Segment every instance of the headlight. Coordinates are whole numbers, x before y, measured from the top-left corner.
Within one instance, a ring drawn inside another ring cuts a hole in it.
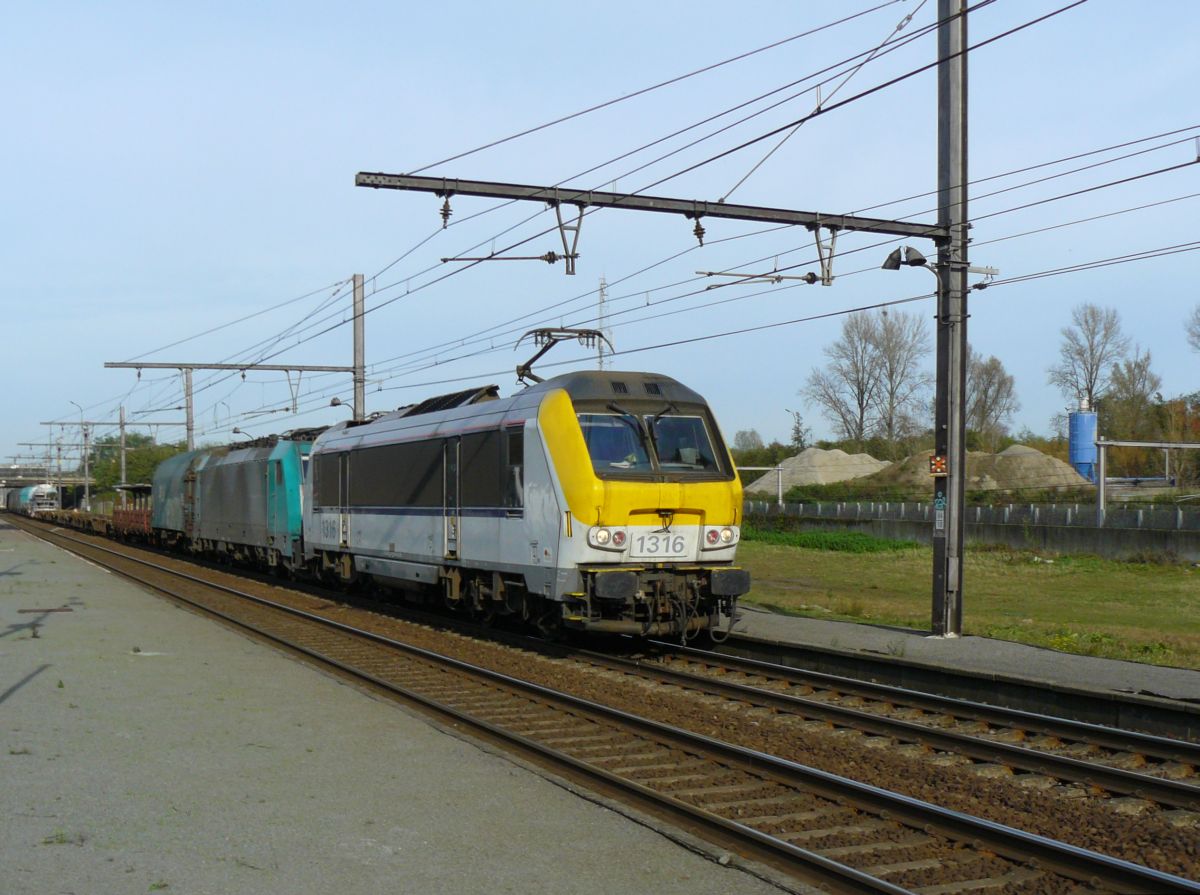
[[[716,526],[706,528],[704,534],[704,549],[716,549],[734,546],[739,541],[740,535],[739,529],[735,526]]]
[[[591,546],[602,549],[611,550],[623,550],[626,545],[628,538],[627,532],[620,528],[593,527],[589,530],[588,541]]]

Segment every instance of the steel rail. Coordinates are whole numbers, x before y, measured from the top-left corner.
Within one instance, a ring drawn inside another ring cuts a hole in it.
[[[187,580],[373,643],[582,712],[718,758],[782,782],[837,801],[849,801],[917,826],[935,829],[952,839],[982,842],[1000,854],[1019,861],[1037,860],[1041,865],[1072,878],[1117,887],[1120,891],[1155,893],[1177,892],[1200,893],[1199,883],[847,779],[762,752],[701,735],[522,680],[291,607],[56,532],[58,538]],[[850,872],[837,883],[857,891],[906,891],[750,828],[674,799],[479,719],[299,645],[126,572],[114,569],[124,576],[179,599],[354,676],[456,718],[462,722],[564,764],[621,789],[686,815],[710,828],[720,828],[756,846],[771,848],[780,856],[803,862],[811,873]],[[857,888],[866,883],[875,888]]]
[[[925,710],[1070,740],[1090,743],[1110,749],[1138,753],[1164,761],[1174,761],[1200,767],[1200,744],[1191,742],[967,700],[816,671],[805,670],[763,661],[653,641],[653,645],[665,655],[799,684],[806,684],[883,702],[896,703]]]
[[[586,661],[626,673],[657,679],[682,687],[775,709],[878,735],[924,744],[936,749],[1077,783],[1081,783],[1175,807],[1200,811],[1200,786],[1148,775],[1011,744],[992,741],[968,734],[945,731],[922,724],[788,694],[668,668],[647,661],[623,659],[589,651],[579,651]]]

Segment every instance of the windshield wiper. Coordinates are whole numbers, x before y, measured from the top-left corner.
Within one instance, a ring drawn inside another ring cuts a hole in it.
[[[651,417],[650,424],[647,428],[649,439],[653,447],[654,453],[661,465],[663,458],[659,455],[659,451],[655,429],[661,417],[665,415],[668,411],[674,411],[678,414],[678,409],[673,402],[668,402],[666,406],[660,411]]]
[[[652,442],[653,438],[649,433],[642,419],[628,410],[622,407],[615,402],[609,402],[607,408],[627,418],[633,422],[629,423],[635,428],[643,442],[648,440]]]
[[[674,411],[675,413],[679,413],[678,407],[672,402],[668,402],[666,406],[652,417],[651,420],[652,425],[657,424],[660,418],[665,415],[669,411]]]

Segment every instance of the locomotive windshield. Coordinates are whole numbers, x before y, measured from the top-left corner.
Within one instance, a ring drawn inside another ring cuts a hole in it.
[[[579,413],[578,418],[595,471],[600,475],[648,474],[724,476],[703,415],[680,412],[672,405],[653,414],[632,412],[611,403],[606,413],[590,412]]]
[[[646,441],[644,424],[641,419],[631,414],[610,414],[584,413],[579,415],[579,420],[593,465],[597,472],[624,471],[652,472]]]
[[[650,418],[659,466],[664,470],[712,471],[720,469],[702,418],[698,416],[687,416],[663,415]]]

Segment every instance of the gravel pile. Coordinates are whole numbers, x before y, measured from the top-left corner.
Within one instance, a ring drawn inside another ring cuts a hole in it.
[[[877,473],[891,465],[889,461],[878,460],[865,453],[849,454],[839,449],[827,450],[811,447],[792,457],[783,460],[780,464],[783,469],[783,487],[785,491],[794,486],[830,483],[859,478]],[[777,486],[777,472],[770,471],[746,486],[745,491],[760,491],[775,493]]]
[[[1026,489],[1061,489],[1082,487],[1091,484],[1065,462],[1024,445],[1014,444],[998,454],[968,452],[966,490],[993,491],[1010,491]],[[929,458],[933,452],[927,451],[911,456],[877,473],[869,480],[871,484],[892,485],[913,488],[927,488],[929,483]]]

